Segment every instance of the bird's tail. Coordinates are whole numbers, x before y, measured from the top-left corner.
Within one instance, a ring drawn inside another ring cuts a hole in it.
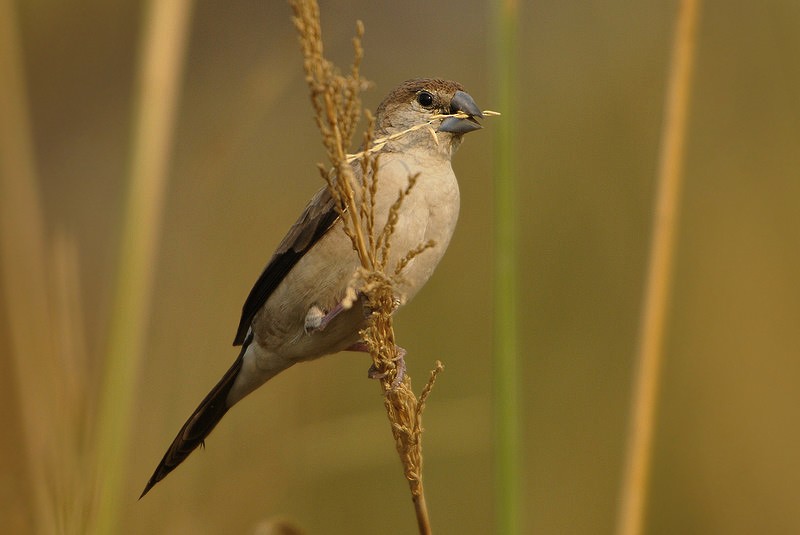
[[[217,384],[203,400],[184,424],[180,430],[147,483],[141,495],[140,499],[154,486],[185,460],[197,447],[203,444],[205,439],[211,432],[228,410],[227,397],[236,379],[242,368],[245,354],[252,340],[252,333],[244,341],[239,356],[231,367]]]

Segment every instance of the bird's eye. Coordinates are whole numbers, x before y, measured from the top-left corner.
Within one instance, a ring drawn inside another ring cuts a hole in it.
[[[432,94],[426,91],[420,91],[417,95],[416,100],[421,106],[425,108],[429,108],[433,106],[434,102],[434,98]]]

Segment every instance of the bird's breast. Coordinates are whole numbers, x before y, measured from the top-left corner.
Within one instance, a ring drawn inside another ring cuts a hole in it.
[[[264,348],[294,361],[311,359],[340,351],[359,340],[359,331],[366,324],[361,303],[357,301],[353,308],[338,315],[322,331],[308,332],[304,323],[309,310],[315,307],[325,312],[332,310],[345,296],[360,262],[339,220],[297,263],[279,285],[256,316],[253,325],[257,341]],[[404,197],[391,236],[386,272],[392,275],[400,262],[412,252],[432,241],[431,246],[415,254],[406,265],[395,288],[401,303],[409,301],[427,281],[444,254],[454,230],[459,213],[459,196],[458,185],[448,160],[430,166],[410,159],[387,157],[380,161],[377,192],[375,200],[375,233],[382,232],[400,192],[408,189],[410,177],[416,176],[415,184]]]
[[[459,188],[449,160],[420,161],[399,158],[391,160],[380,168],[379,183],[384,189],[385,203],[395,203],[398,192],[408,187],[410,177],[416,176],[414,185],[404,198],[394,232],[391,238],[391,252],[386,272],[393,273],[399,262],[428,243],[433,244],[413,256],[401,273],[402,280],[396,287],[402,302],[407,302],[424,286],[446,251],[456,226],[460,205]],[[383,220],[389,216],[387,209]]]

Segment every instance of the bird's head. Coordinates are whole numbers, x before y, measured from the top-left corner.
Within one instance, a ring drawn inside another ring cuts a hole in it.
[[[409,130],[432,121],[430,125],[410,131],[394,140],[387,145],[388,150],[398,150],[411,144],[430,143],[440,146],[450,152],[459,146],[463,134],[482,128],[476,118],[482,118],[483,114],[473,99],[458,82],[438,79],[413,79],[403,83],[386,97],[378,108],[376,116],[376,137],[388,136]],[[456,114],[460,112],[467,116],[460,118],[455,117],[435,118],[440,115]],[[431,130],[436,133],[436,138],[431,134]]]

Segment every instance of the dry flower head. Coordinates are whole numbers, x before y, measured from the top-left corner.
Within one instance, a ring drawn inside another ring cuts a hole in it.
[[[360,265],[351,282],[351,288],[342,305],[351,307],[360,294],[371,313],[361,336],[372,357],[374,366],[381,378],[385,406],[395,441],[412,494],[421,533],[430,533],[422,483],[421,418],[424,405],[438,374],[444,368],[438,360],[419,398],[414,395],[408,373],[397,381],[399,355],[392,326],[392,314],[399,304],[392,287],[402,281],[403,271],[412,259],[437,244],[432,241],[421,243],[403,255],[394,266],[387,266],[392,238],[404,200],[415,186],[418,175],[409,175],[407,187],[400,192],[390,209],[386,223],[380,229],[375,219],[375,206],[378,187],[378,154],[387,142],[426,127],[438,145],[438,138],[433,122],[449,117],[468,118],[464,112],[436,115],[430,120],[389,136],[373,139],[375,117],[367,111],[363,112],[367,125],[362,144],[365,149],[353,154],[346,152],[362,115],[360,92],[370,84],[360,76],[359,67],[364,54],[361,42],[365,28],[359,20],[356,24],[356,34],[353,39],[354,59],[349,74],[343,75],[323,55],[318,4],[313,0],[290,0],[304,58],[304,69],[317,124],[331,166],[318,165],[337,207],[344,228],[359,259]],[[357,162],[361,179],[356,178],[352,165]],[[494,116],[500,113],[486,110],[483,116]]]

